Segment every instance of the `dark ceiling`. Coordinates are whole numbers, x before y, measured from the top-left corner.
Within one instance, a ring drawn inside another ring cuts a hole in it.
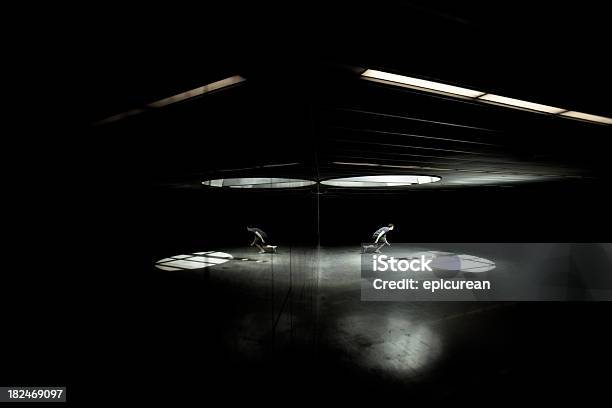
[[[578,182],[608,180],[608,161],[602,145],[611,135],[611,127],[455,99],[365,81],[359,78],[359,68],[372,68],[444,82],[554,106],[612,117],[612,105],[606,97],[610,94],[608,46],[610,27],[603,11],[591,7],[541,6],[513,4],[471,5],[435,2],[378,2],[360,6],[344,3],[334,6],[298,4],[287,10],[272,10],[227,4],[204,12],[175,14],[161,10],[106,12],[101,24],[92,24],[96,35],[90,82],[84,91],[92,122],[238,73],[248,80],[236,87],[102,126],[95,130],[125,143],[126,150],[142,159],[156,183],[196,187],[203,178],[251,175],[287,176],[322,179],[346,175],[417,173],[444,177],[435,187],[511,185],[527,182],[567,181]]]

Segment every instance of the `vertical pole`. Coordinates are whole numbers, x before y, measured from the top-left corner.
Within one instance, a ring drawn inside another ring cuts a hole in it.
[[[275,300],[274,291],[275,291],[274,284],[274,253],[271,253],[270,257],[271,261],[271,323],[272,327],[271,334],[271,347],[272,357],[274,357],[275,345],[275,329],[276,331],[275,322],[275,303],[274,305]]]

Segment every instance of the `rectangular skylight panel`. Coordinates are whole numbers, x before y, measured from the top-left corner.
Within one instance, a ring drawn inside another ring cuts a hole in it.
[[[396,74],[371,69],[367,69],[360,75],[365,79],[377,82],[399,86],[414,89],[453,96],[457,96],[469,98],[480,101],[487,102],[510,108],[522,109],[562,116],[575,119],[605,124],[612,124],[612,118],[584,113],[527,101],[484,92],[417,78]]]
[[[214,91],[220,89],[242,82],[246,79],[240,76],[233,76],[194,89],[175,95],[153,102],[148,105],[149,107],[158,108],[174,103],[182,101]]]
[[[568,111],[561,114],[561,116],[564,116],[583,120],[601,123],[608,124],[612,124],[612,118],[605,117],[601,116],[588,114],[574,111]]]
[[[445,84],[421,79],[400,75],[385,72],[369,69],[368,69],[361,75],[367,79],[371,79],[386,82],[390,82],[394,84],[406,87],[432,91],[474,98],[484,94],[483,92],[455,86]]]
[[[565,111],[565,109],[534,103],[517,99],[511,98],[506,97],[493,94],[486,94],[479,97],[478,99],[510,106],[543,112],[553,114],[557,114]]]

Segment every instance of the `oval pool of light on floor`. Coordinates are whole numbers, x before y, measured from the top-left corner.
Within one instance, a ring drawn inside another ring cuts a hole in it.
[[[176,271],[201,269],[225,263],[233,259],[232,255],[227,253],[215,251],[205,251],[188,254],[177,255],[159,260],[155,264],[156,268],[167,271]]]
[[[428,259],[432,259],[431,266],[434,270],[451,271],[477,273],[487,272],[496,268],[496,263],[491,260],[467,254],[458,254],[450,252],[436,251],[424,251],[411,255],[417,257],[423,255]]]

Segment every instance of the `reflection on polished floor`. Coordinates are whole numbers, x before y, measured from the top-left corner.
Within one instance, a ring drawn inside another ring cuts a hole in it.
[[[151,324],[159,328],[172,328],[173,337],[169,342],[153,343],[163,348],[174,347],[176,360],[162,361],[162,365],[148,363],[153,372],[160,367],[178,367],[186,363],[214,370],[219,387],[234,378],[253,391],[261,386],[300,390],[308,380],[308,386],[341,394],[357,388],[366,393],[365,398],[383,390],[397,392],[409,390],[412,398],[432,398],[442,400],[465,397],[468,389],[478,382],[481,393],[495,393],[503,382],[519,382],[519,377],[532,375],[523,369],[536,356],[542,361],[542,370],[549,371],[558,350],[558,344],[551,341],[566,330],[569,323],[576,329],[581,325],[574,312],[563,314],[564,325],[558,325],[560,316],[549,313],[556,308],[567,309],[561,304],[549,306],[507,302],[362,302],[360,296],[359,247],[333,247],[319,248],[293,247],[280,249],[277,254],[258,254],[251,248],[216,248],[196,256],[217,253],[231,255],[231,260],[198,269],[162,270],[154,268],[152,272],[163,285],[153,288],[158,313],[150,316]],[[196,385],[205,376],[186,379],[178,373],[177,381],[190,381]],[[503,269],[508,260],[496,259]]]

